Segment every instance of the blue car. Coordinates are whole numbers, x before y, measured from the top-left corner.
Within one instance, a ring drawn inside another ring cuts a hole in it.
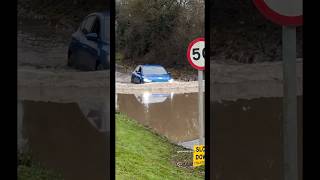
[[[90,14],[85,18],[76,32],[72,34],[72,38],[69,46],[68,53],[68,66],[74,67],[78,69],[87,70],[94,70],[109,69],[110,67],[110,16],[108,12],[99,12]]]
[[[160,65],[140,65],[136,67],[136,69],[132,72],[131,81],[133,83],[138,83],[136,84],[155,82],[173,82],[173,80],[170,73],[169,73]]]

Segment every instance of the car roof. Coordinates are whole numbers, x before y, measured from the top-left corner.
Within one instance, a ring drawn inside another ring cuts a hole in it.
[[[87,16],[96,15],[102,17],[100,16],[105,17],[106,17],[110,16],[110,12],[106,10],[107,11],[95,12],[91,13]]]

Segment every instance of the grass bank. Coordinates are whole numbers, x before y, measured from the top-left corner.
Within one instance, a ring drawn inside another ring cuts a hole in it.
[[[172,144],[166,139],[157,135],[141,125],[122,114],[117,113],[116,116],[116,179],[204,179],[204,167],[196,168],[195,169],[191,168],[192,164],[192,153],[176,153],[180,150],[186,150],[181,147]]]

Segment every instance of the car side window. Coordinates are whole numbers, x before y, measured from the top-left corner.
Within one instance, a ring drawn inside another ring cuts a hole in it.
[[[96,18],[96,16],[92,16],[94,15],[87,17],[86,21],[85,19],[84,27],[82,28],[82,32],[85,34],[89,34],[87,33],[91,32],[91,29]]]
[[[84,19],[80,25],[80,31],[83,32],[84,26],[86,22],[87,18],[85,20]]]
[[[91,29],[90,33],[95,33],[99,36],[97,37],[100,37],[100,22],[99,18],[95,18],[95,20],[92,28]]]

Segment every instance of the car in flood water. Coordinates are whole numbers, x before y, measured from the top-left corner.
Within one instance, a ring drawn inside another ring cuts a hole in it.
[[[78,69],[85,70],[93,70],[110,69],[110,17],[109,12],[97,12],[88,15],[83,21],[78,29],[72,36],[68,51],[68,66],[74,67]]]
[[[165,68],[160,65],[140,65],[136,67],[136,68],[132,73],[131,78],[131,82],[134,83],[138,84],[156,82],[173,82],[173,78],[172,78],[170,73],[165,70]]]

